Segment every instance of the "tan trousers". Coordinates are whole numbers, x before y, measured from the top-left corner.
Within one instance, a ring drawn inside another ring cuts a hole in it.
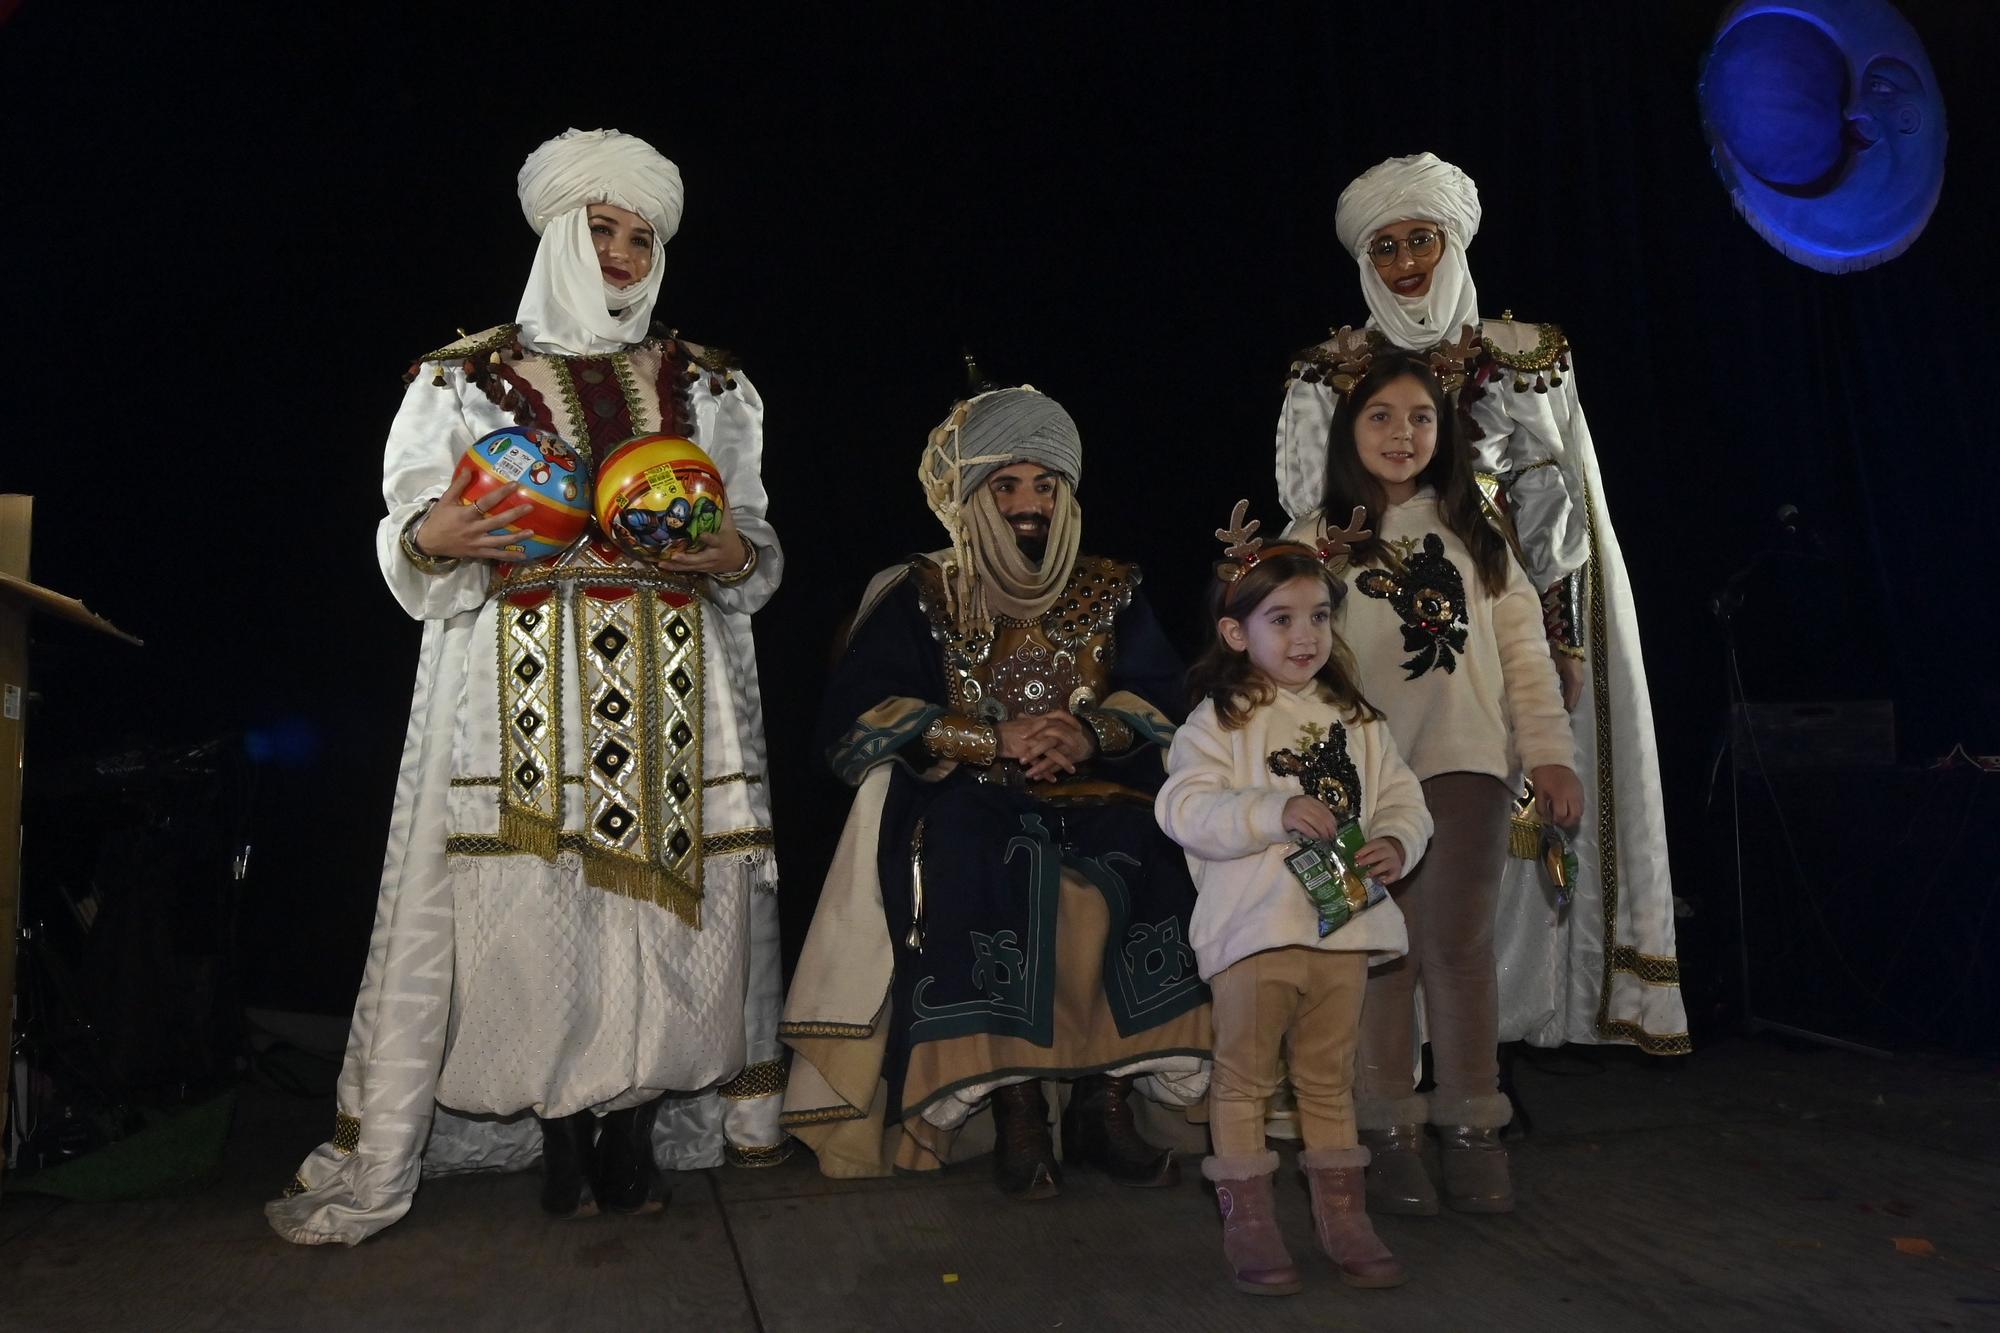
[[[1219,1158],[1264,1153],[1266,1104],[1281,1078],[1281,1058],[1288,1054],[1290,1079],[1296,1094],[1304,1147],[1312,1151],[1351,1148],[1358,1144],[1352,1102],[1357,1027],[1367,975],[1366,953],[1290,947],[1260,952],[1239,960],[1209,979],[1213,998],[1214,1060],[1209,1096],[1212,1149]]]
[[[1406,1098],[1414,1092],[1416,988],[1422,986],[1438,1103],[1497,1092],[1497,981],[1494,948],[1496,897],[1505,863],[1512,800],[1504,783],[1487,774],[1444,773],[1421,783],[1436,829],[1418,869],[1390,889],[1407,922],[1410,949],[1404,957],[1375,969],[1368,979],[1360,1039],[1358,1095],[1370,1101]]]

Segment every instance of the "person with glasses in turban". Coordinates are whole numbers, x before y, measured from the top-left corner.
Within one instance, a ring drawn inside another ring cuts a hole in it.
[[[918,476],[951,545],[880,574],[868,589],[833,673],[822,714],[821,739],[836,775],[858,790],[789,993],[781,1034],[795,1052],[783,1124],[815,1150],[829,1177],[934,1169],[993,1148],[995,1181],[1006,1195],[1034,1200],[1058,1193],[1063,1167],[1086,1163],[1128,1186],[1164,1186],[1178,1180],[1178,1163],[1140,1133],[1137,1116],[1197,1102],[1206,1086],[1210,1034],[1208,998],[1188,942],[1194,890],[1182,853],[1156,826],[1150,809],[1172,727],[1160,708],[1183,695],[1182,667],[1140,593],[1136,566],[1081,552],[1081,442],[1075,422],[1054,399],[1025,386],[981,393],[959,404],[929,438]],[[1061,1165],[1049,1129],[1053,1080],[1068,1080]]]
[[[1492,1047],[1496,1041],[1629,1043],[1655,1054],[1685,1053],[1689,1045],[1675,953],[1673,906],[1653,723],[1633,601],[1564,335],[1558,326],[1482,316],[1466,254],[1483,217],[1477,188],[1463,170],[1425,153],[1383,161],[1354,180],[1339,197],[1334,224],[1341,246],[1355,258],[1369,320],[1301,353],[1293,365],[1277,427],[1277,478],[1283,505],[1295,520],[1318,509],[1326,498],[1328,434],[1339,396],[1375,348],[1421,353],[1457,396],[1477,468],[1491,492],[1493,514],[1542,597],[1551,658],[1573,717],[1576,770],[1586,797],[1582,824],[1571,842],[1573,875],[1557,832],[1538,823],[1532,803],[1523,801],[1514,824],[1491,930],[1497,976],[1490,1021],[1431,1034],[1440,1071],[1428,1098],[1414,1093],[1414,1021],[1407,985],[1388,1003],[1391,978],[1374,977],[1363,1026],[1356,1104],[1363,1142],[1372,1149],[1368,1194],[1373,1211],[1432,1213],[1439,1203],[1418,1156],[1426,1120],[1444,1143],[1448,1203],[1466,1211],[1505,1211],[1514,1201],[1499,1131],[1512,1117]],[[1439,844],[1453,836],[1440,819]]]
[[[407,1212],[421,1175],[545,1163],[541,1206],[556,1217],[655,1211],[663,1202],[656,1168],[769,1163],[781,1157],[778,938],[764,744],[751,619],[776,590],[784,565],[760,477],[764,407],[753,385],[728,357],[652,328],[667,243],[682,218],[679,169],[642,140],[613,130],[569,131],[539,146],[518,173],[518,200],[540,240],[515,322],[449,343],[417,361],[387,441],[377,555],[391,592],[424,633],[375,926],[339,1083],[335,1130],[266,1212],[278,1233],[297,1243],[358,1242]],[[651,561],[627,554],[594,532],[553,558],[524,562],[495,531],[527,511],[509,492],[469,505],[453,469],[474,440],[516,424],[561,436],[589,469],[627,438],[655,432],[692,439],[715,460],[728,496],[721,527],[698,548]]]

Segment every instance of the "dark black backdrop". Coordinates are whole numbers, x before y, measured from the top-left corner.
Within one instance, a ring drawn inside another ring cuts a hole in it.
[[[1143,561],[1159,609],[1189,648],[1211,529],[1241,493],[1272,518],[1271,427],[1289,351],[1366,312],[1330,221],[1342,185],[1384,155],[1433,149],[1480,182],[1487,218],[1471,254],[1485,308],[1566,326],[1644,624],[1681,890],[1702,907],[1723,905],[1700,845],[1705,779],[1724,698],[1709,595],[1765,541],[1777,506],[1794,503],[1817,524],[1833,560],[1785,563],[1749,583],[1744,672],[1753,695],[1895,697],[1907,757],[1931,756],[1956,739],[2000,749],[1987,533],[1992,251],[1984,225],[1996,144],[1986,91],[1996,44],[1983,4],[1909,0],[1953,115],[1949,178],[1929,232],[1906,257],[1863,275],[1824,277],[1785,262],[1735,217],[1705,158],[1693,88],[1718,3],[1237,7],[1166,21],[1139,7],[938,6],[923,14],[833,6],[817,19],[701,7],[309,6],[99,6],[29,0],[0,31],[0,163],[7,361],[3,487],[37,495],[35,572],[148,640],[138,651],[46,634],[33,753],[39,764],[124,741],[173,741],[286,724],[318,749],[264,773],[248,931],[253,1000],[344,1009],[361,965],[418,632],[384,593],[373,565],[380,443],[410,358],[453,334],[510,319],[534,246],[511,192],[520,158],[561,127],[611,125],[645,136],[679,162],[689,189],[685,224],[669,250],[662,314],[694,338],[738,349],[769,404],[765,475],[791,564],[785,588],[758,620],[791,948],[796,948],[845,802],[806,743],[830,636],[872,569],[938,540],[912,479],[920,441],[957,391],[957,349],[969,341],[995,373],[1052,391],[1083,425],[1088,546]]]

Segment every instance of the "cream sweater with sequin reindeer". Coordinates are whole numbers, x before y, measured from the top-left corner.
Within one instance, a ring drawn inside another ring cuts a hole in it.
[[[1211,701],[1203,701],[1176,732],[1167,762],[1169,777],[1155,799],[1156,818],[1165,832],[1184,848],[1199,895],[1191,920],[1191,940],[1204,981],[1249,954],[1285,946],[1369,952],[1385,959],[1402,955],[1408,948],[1405,922],[1393,899],[1369,908],[1323,939],[1317,934],[1318,913],[1284,860],[1296,844],[1283,827],[1285,803],[1303,791],[1298,769],[1337,781],[1367,838],[1392,837],[1404,850],[1405,874],[1421,859],[1433,827],[1420,785],[1400,756],[1387,725],[1377,720],[1342,722],[1342,710],[1314,683],[1301,691],[1277,690],[1273,701],[1254,710],[1240,729],[1224,728]]]
[[[1506,585],[1498,598],[1488,593],[1468,550],[1445,523],[1434,492],[1426,486],[1407,502],[1389,507],[1380,520],[1381,539],[1398,554],[1402,568],[1352,567],[1346,572],[1349,589],[1337,612],[1339,632],[1356,659],[1363,695],[1385,714],[1400,751],[1421,780],[1449,772],[1481,773],[1508,781],[1517,769],[1572,764],[1572,734],[1543,628],[1540,601],[1517,561],[1509,554]],[[1286,535],[1311,540],[1321,532],[1318,517],[1310,515],[1294,524]]]

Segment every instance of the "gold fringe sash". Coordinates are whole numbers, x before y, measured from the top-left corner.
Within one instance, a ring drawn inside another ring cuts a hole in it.
[[[496,840],[504,849],[553,862],[561,851],[580,855],[590,886],[662,907],[699,929],[704,845],[702,830],[704,679],[702,610],[699,597],[646,584],[645,576],[619,570],[633,587],[590,587],[597,579],[576,579],[572,570],[549,570],[552,596],[534,598],[518,591],[498,619],[500,771]],[[576,705],[583,722],[580,828],[567,829],[562,766],[565,716]],[[574,649],[580,680],[565,681],[566,649]]]

